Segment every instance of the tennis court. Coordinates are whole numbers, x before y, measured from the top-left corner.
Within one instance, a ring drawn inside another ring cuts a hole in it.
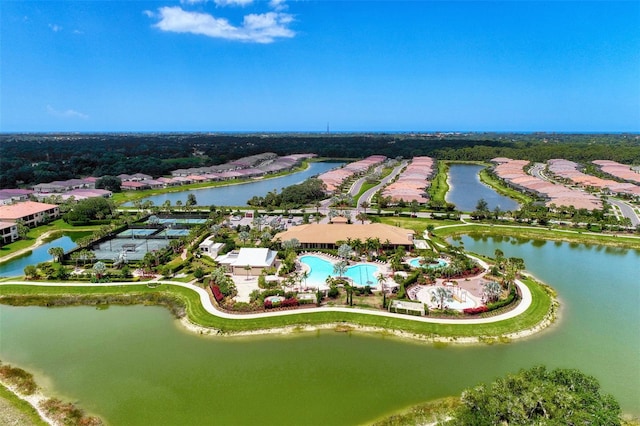
[[[97,259],[102,260],[112,260],[117,259],[120,253],[124,251],[128,260],[141,260],[147,252],[160,250],[167,246],[171,240],[160,238],[114,238],[94,246],[90,249],[95,253]]]

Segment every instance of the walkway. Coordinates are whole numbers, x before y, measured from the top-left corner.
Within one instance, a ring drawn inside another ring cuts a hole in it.
[[[291,315],[310,314],[325,312],[335,312],[352,313],[393,318],[426,323],[453,324],[480,324],[497,322],[516,317],[526,311],[532,303],[532,296],[529,288],[520,281],[516,281],[523,298],[516,308],[508,312],[492,317],[485,318],[451,319],[420,317],[391,313],[386,311],[372,311],[372,310],[324,306],[313,309],[280,311],[276,312],[266,312],[242,314],[232,314],[218,310],[211,302],[209,294],[206,290],[192,284],[173,281],[159,280],[157,282],[163,284],[191,289],[199,295],[201,304],[208,313],[216,317],[235,320],[252,319]],[[21,285],[55,287],[67,287],[72,283],[19,281],[0,282],[0,285]],[[93,284],[79,283],[73,283],[73,288],[83,284],[88,287],[127,286],[145,284],[141,282],[131,283],[114,282]]]

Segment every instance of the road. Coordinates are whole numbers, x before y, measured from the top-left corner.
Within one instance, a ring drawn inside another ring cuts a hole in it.
[[[612,205],[617,207],[625,218],[629,218],[633,227],[637,227],[640,223],[640,218],[632,206],[620,200],[611,197],[607,197],[607,201]]]

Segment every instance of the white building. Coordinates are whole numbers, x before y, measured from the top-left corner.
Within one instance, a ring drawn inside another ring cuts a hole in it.
[[[203,254],[205,254],[215,259],[224,246],[224,243],[215,242],[212,236],[208,236],[204,241],[199,244],[199,248]]]
[[[222,256],[217,257],[216,261],[225,266],[228,271],[235,275],[246,275],[255,276],[260,275],[262,271],[275,265],[277,252],[266,248],[242,248],[238,251],[234,251]]]

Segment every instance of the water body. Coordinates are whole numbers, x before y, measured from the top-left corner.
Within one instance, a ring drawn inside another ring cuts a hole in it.
[[[467,212],[474,211],[479,200],[484,199],[487,203],[490,210],[493,210],[498,205],[502,211],[510,211],[517,210],[519,206],[517,202],[496,192],[495,190],[481,182],[479,177],[479,173],[484,167],[479,165],[469,164],[451,164],[449,170],[448,183],[451,189],[447,192],[446,201],[455,205],[457,210]]]
[[[73,238],[70,236],[63,236],[61,237],[46,243],[34,249],[29,253],[4,263],[0,264],[0,277],[4,276],[5,277],[20,276],[24,275],[24,268],[29,265],[35,265],[41,262],[52,260],[52,256],[48,252],[49,248],[54,247],[62,247],[66,252],[76,247],[74,240],[86,234],[87,233],[73,233]]]
[[[87,307],[63,308],[21,308],[0,306],[0,359],[33,371],[46,392],[71,400],[114,425],[253,424],[271,425],[302,424],[362,424],[421,401],[457,394],[466,387],[539,364],[555,367],[577,368],[598,378],[605,392],[613,394],[621,403],[624,411],[640,416],[640,364],[639,305],[640,301],[640,252],[564,243],[464,237],[465,248],[490,255],[499,247],[509,256],[524,257],[528,269],[557,289],[562,305],[559,323],[535,337],[505,345],[477,346],[434,346],[409,342],[392,337],[372,336],[326,331],[288,336],[222,338],[195,335],[184,331],[165,309],[158,307],[113,307],[102,311]]]
[[[156,205],[161,205],[168,199],[174,206],[178,200],[185,204],[188,196],[191,192],[195,195],[199,205],[236,206],[246,206],[248,200],[254,196],[264,196],[269,192],[275,190],[279,192],[286,187],[304,182],[308,178],[318,175],[332,169],[339,167],[345,163],[337,162],[312,162],[306,170],[275,178],[265,179],[253,181],[242,184],[181,191],[157,195],[143,199],[142,201],[150,200]],[[131,206],[131,203],[126,203],[125,206]]]

